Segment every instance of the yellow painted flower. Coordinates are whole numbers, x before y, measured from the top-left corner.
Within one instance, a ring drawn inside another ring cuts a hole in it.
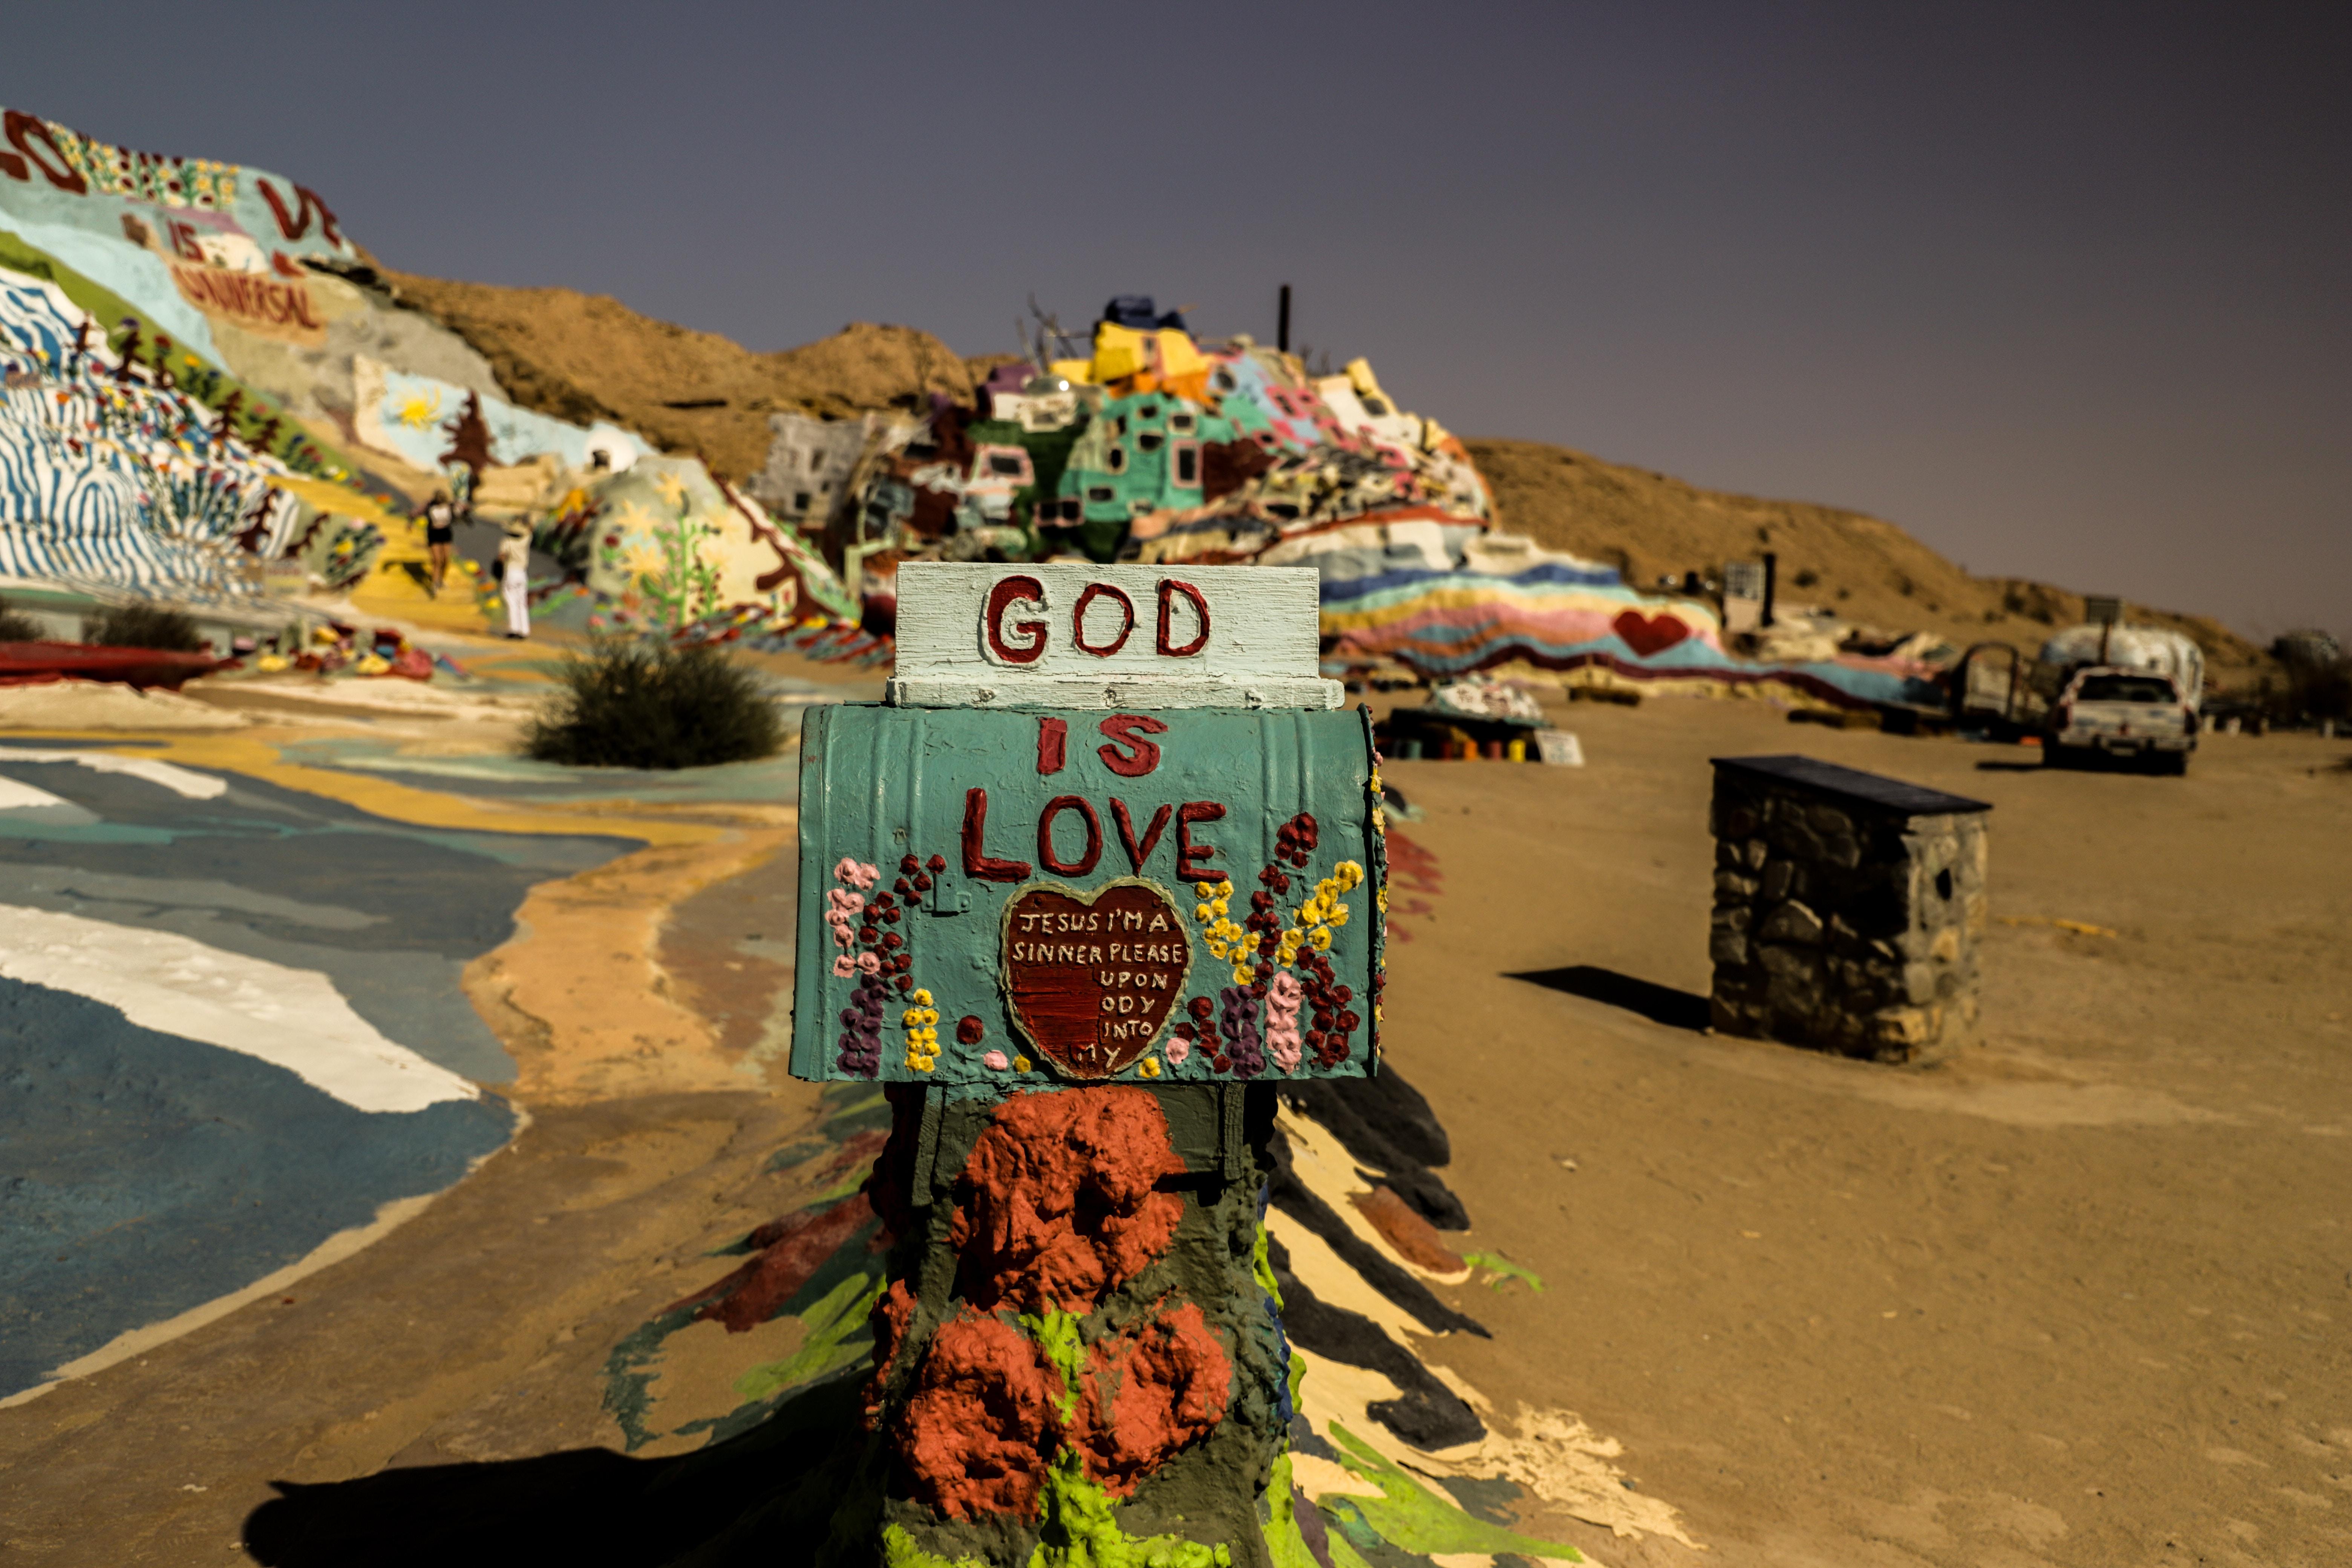
[[[1237,964],[1233,971],[1233,977],[1235,984],[1244,986],[1254,984],[1255,976],[1252,969],[1248,964]]]
[[[1149,1079],[1155,1079],[1160,1075],[1160,1064],[1155,1057],[1145,1057],[1138,1065],[1139,1076]]]
[[[1197,905],[1194,913],[1196,921],[1204,924],[1213,919],[1215,912],[1210,904],[1204,902]]]
[[[1230,950],[1226,943],[1221,941],[1212,940],[1207,946],[1213,957],[1221,960],[1226,959],[1229,955]]]
[[[1216,893],[1221,898],[1230,898],[1234,890],[1234,886],[1229,879],[1221,879],[1216,888]]]
[[[1217,896],[1216,885],[1203,881],[1195,885],[1196,895],[1204,901]]]
[[[1378,892],[1376,896],[1376,906],[1381,912],[1385,914],[1389,907],[1389,896],[1387,889],[1383,887]]]
[[[913,992],[910,999],[915,1006],[928,1007],[932,1002],[931,994],[926,989],[919,988]]]
[[[667,503],[682,510],[686,507],[688,494],[686,483],[676,474],[665,473],[656,479],[656,489]]]
[[[1225,898],[1221,897],[1210,902],[1209,907],[1218,918],[1224,917],[1228,912],[1228,903]]]
[[[1341,862],[1335,868],[1335,877],[1343,889],[1351,889],[1362,881],[1364,875],[1364,869],[1359,863],[1349,860]]]
[[[1015,1070],[1024,1073],[1031,1071],[1033,1063],[1024,1056],[1016,1056],[1013,1059],[1013,1065]]]
[[[1307,940],[1318,952],[1328,952],[1331,944],[1332,937],[1328,928],[1318,928]]]
[[[1341,905],[1333,909],[1326,918],[1326,923],[1333,928],[1344,926],[1349,919],[1349,910],[1347,906]]]

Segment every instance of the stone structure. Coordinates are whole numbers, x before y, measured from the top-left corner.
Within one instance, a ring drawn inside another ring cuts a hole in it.
[[[1711,942],[1713,1023],[1717,1029],[1885,1061],[1913,1061],[1948,1049],[1973,1029],[1979,1011],[1975,944],[1986,921],[1987,804],[1796,755],[1717,759],[1711,826],[1717,844]]]

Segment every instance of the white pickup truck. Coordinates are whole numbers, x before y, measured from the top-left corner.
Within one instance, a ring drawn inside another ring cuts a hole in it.
[[[2198,710],[2169,674],[2093,665],[2073,674],[2052,710],[2043,746],[2044,764],[2066,767],[2103,757],[2135,760],[2162,772],[2182,773],[2197,743]]]

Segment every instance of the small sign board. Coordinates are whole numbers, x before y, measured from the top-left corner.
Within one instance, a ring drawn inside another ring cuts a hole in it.
[[[2090,596],[2085,599],[2084,617],[2087,623],[2097,625],[2113,625],[2120,623],[2123,618],[2121,599],[2111,596]]]
[[[1316,667],[1315,573],[1258,568],[1097,567],[908,563],[899,568],[899,664],[886,703],[814,707],[804,720],[801,800],[801,904],[792,1069],[798,1078],[934,1083],[965,1094],[1099,1081],[1203,1081],[1367,1074],[1376,1058],[1386,856],[1368,713],[1338,710]]]
[[[1548,728],[1536,731],[1534,736],[1540,761],[1549,765],[1582,766],[1584,763],[1580,739],[1575,733],[1557,729]]]

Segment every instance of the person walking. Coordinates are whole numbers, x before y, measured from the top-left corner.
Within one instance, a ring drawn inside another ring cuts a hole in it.
[[[445,490],[435,494],[424,511],[430,563],[429,588],[436,598],[445,584],[452,556],[457,512]]]
[[[507,610],[509,639],[525,639],[530,634],[528,595],[528,561],[530,551],[530,527],[527,521],[517,519],[506,524],[506,536],[498,549],[498,559],[501,567],[501,591]]]

